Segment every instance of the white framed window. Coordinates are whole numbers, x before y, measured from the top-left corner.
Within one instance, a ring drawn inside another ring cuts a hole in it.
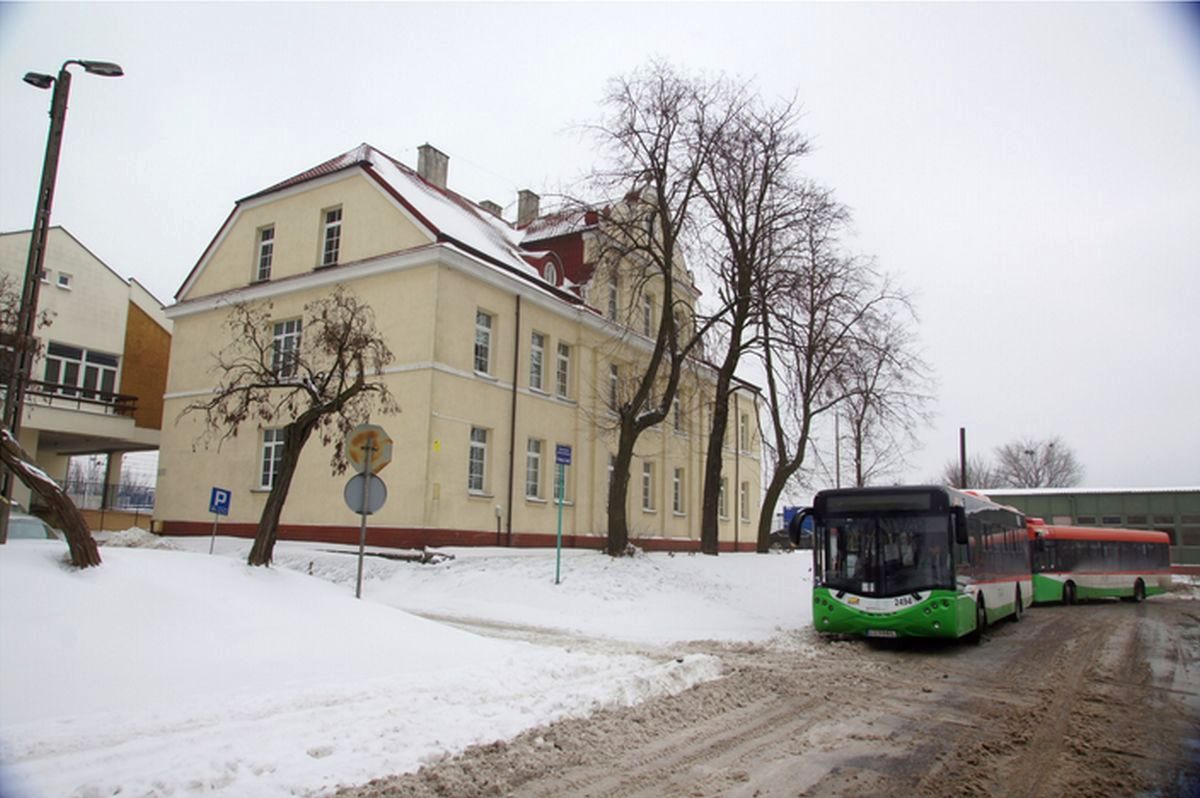
[[[261,467],[259,487],[263,489],[269,489],[273,487],[282,464],[284,444],[284,430],[281,428],[263,429],[262,434]]]
[[[718,513],[720,518],[728,518],[727,498],[728,488],[728,478],[722,477],[720,481],[718,500]]]
[[[60,394],[110,402],[115,400],[116,381],[119,359],[117,355],[95,351],[51,341],[47,346],[44,381],[57,386],[55,390]]]
[[[558,279],[557,270],[553,263],[547,263],[544,269],[544,280],[552,285],[558,285]]]
[[[494,319],[492,315],[481,310],[477,310],[475,324],[474,365],[474,370],[479,373],[491,374],[491,364],[490,360],[492,339],[493,323]]]
[[[680,399],[676,398],[673,403],[673,427],[675,432],[680,433],[684,432],[681,404]]]
[[[617,275],[614,272],[608,285],[608,294],[607,317],[614,322],[618,319],[619,307],[619,295]]]
[[[644,335],[651,336],[653,327],[653,298],[650,294],[643,295],[642,310],[642,331]]]
[[[673,499],[673,512],[676,514],[684,514],[684,469],[680,467],[675,467],[673,474],[673,483],[672,487]]]
[[[558,397],[564,399],[569,398],[569,389],[571,348],[567,343],[559,342],[557,346],[557,352],[555,382],[555,390]]]
[[[543,497],[541,480],[542,478],[542,455],[544,448],[543,440],[529,438],[527,444],[526,481],[525,494],[527,498],[539,499]]]
[[[484,493],[486,489],[486,467],[488,430],[478,427],[471,427],[470,434],[468,472],[468,491],[474,493]]]
[[[643,511],[650,512],[654,511],[655,507],[654,503],[655,483],[655,467],[653,463],[649,462],[643,462],[642,477],[642,507]]]
[[[272,371],[279,379],[288,379],[296,376],[298,368],[301,338],[301,319],[291,319],[274,323],[273,332]]]
[[[51,280],[51,273],[49,269],[45,269],[40,272],[40,276],[39,278],[42,284],[50,284]]]
[[[750,490],[748,481],[742,481],[740,488],[739,513],[742,521],[750,521]]]
[[[618,408],[618,398],[619,370],[617,364],[610,364],[609,385],[609,406],[615,412]]]
[[[258,235],[256,281],[265,281],[270,279],[273,260],[274,230],[273,225],[260,228]]]
[[[748,414],[743,413],[740,417],[740,447],[742,451],[749,451],[750,447],[750,423]]]
[[[571,492],[569,488],[571,480],[571,466],[566,464],[561,464],[555,463],[553,498],[556,503],[560,500],[564,503],[569,503],[571,500]],[[561,480],[558,478],[561,473]]]
[[[328,209],[323,212],[323,243],[321,265],[326,266],[335,265],[339,262],[342,220],[343,216],[341,207]]]
[[[68,273],[60,271],[57,275],[56,285],[60,288],[68,290],[72,290],[73,276]]]
[[[545,335],[534,331],[531,336],[529,385],[532,390],[542,391],[544,382]]]

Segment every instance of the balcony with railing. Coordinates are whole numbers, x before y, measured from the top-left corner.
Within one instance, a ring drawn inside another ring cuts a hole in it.
[[[36,380],[28,380],[26,384],[25,403],[29,406],[41,406],[114,416],[132,418],[137,408],[137,397],[132,395],[103,391],[99,389],[53,383]],[[7,388],[0,386],[0,393]]]

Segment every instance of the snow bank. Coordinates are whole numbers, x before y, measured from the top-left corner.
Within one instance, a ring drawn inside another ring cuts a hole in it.
[[[302,794],[417,768],[422,762],[566,716],[674,692],[718,675],[719,663],[711,657],[662,658],[587,654],[476,636],[399,611],[374,599],[357,601],[347,586],[280,569],[250,568],[237,559],[190,552],[136,548],[108,549],[103,567],[78,571],[66,566],[61,542],[15,541],[0,549],[0,792],[6,796],[163,795],[195,792],[263,796]],[[410,568],[443,568],[383,562],[398,576]],[[313,552],[314,559],[349,557]]]

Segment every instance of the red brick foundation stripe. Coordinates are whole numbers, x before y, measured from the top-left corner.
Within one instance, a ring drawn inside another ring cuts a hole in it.
[[[556,546],[556,535],[537,533],[512,533],[511,538],[504,532],[499,536],[493,531],[417,528],[367,527],[367,545],[384,548],[411,549],[446,546],[510,546],[524,548],[546,548]],[[359,526],[285,525],[279,527],[278,540],[357,545],[359,538]],[[642,538],[631,541],[645,551],[699,552],[700,548],[698,539]],[[206,536],[212,534],[212,523],[166,519],[155,527],[159,534],[175,536]],[[606,542],[605,537],[589,535],[563,535],[563,547],[602,550]],[[218,534],[231,537],[254,538],[256,524],[230,522],[219,524]],[[740,541],[735,551],[755,551],[753,542]],[[734,541],[721,541],[720,552],[735,552]]]

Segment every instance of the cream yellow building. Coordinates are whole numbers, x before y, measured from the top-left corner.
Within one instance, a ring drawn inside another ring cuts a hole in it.
[[[231,302],[269,302],[277,346],[293,345],[304,304],[342,284],[370,303],[395,358],[384,374],[402,412],[373,418],[395,441],[395,458],[380,475],[389,488],[387,503],[370,521],[369,542],[389,546],[472,544],[551,544],[556,530],[556,449],[570,446],[572,463],[564,472],[563,534],[566,545],[601,546],[605,535],[608,471],[615,444],[610,401],[652,342],[643,334],[657,319],[652,288],[633,301],[622,281],[597,272],[589,258],[598,229],[593,214],[563,218],[539,216],[537,195],[521,191],[516,224],[505,222],[494,202],[471,202],[446,188],[447,157],[425,144],[415,171],[366,144],[238,202],[166,312],[176,325],[166,396],[156,509],[160,529],[169,534],[208,533],[210,489],[218,486],[232,492],[230,517],[222,520],[224,533],[252,535],[271,483],[277,448],[274,429],[246,427],[219,449],[199,447],[201,416],[180,412],[217,385],[213,354],[226,343],[223,325]],[[631,538],[646,548],[696,549],[699,539],[702,467],[713,392],[712,370],[696,361],[689,370],[674,414],[639,440],[628,494]],[[760,497],[760,455],[756,389],[744,384],[738,392],[726,453],[721,539],[723,548],[752,548]],[[344,476],[330,476],[329,455],[314,438],[303,454],[283,515],[280,538],[356,541],[359,520],[343,503]]]
[[[50,324],[37,327],[35,334],[41,343],[41,354],[32,366],[19,439],[41,469],[61,482],[66,479],[71,455],[109,454],[105,490],[100,492],[99,507],[108,508],[121,474],[121,460],[125,453],[158,449],[162,416],[162,401],[171,342],[171,323],[166,319],[160,302],[135,280],[125,280],[61,226],[50,227],[38,300],[39,313],[47,314]],[[6,275],[10,288],[19,295],[24,279],[30,243],[30,231],[0,233],[0,274]],[[14,487],[13,498],[27,506],[32,502],[29,490],[19,483]],[[0,395],[7,388],[0,381]]]

